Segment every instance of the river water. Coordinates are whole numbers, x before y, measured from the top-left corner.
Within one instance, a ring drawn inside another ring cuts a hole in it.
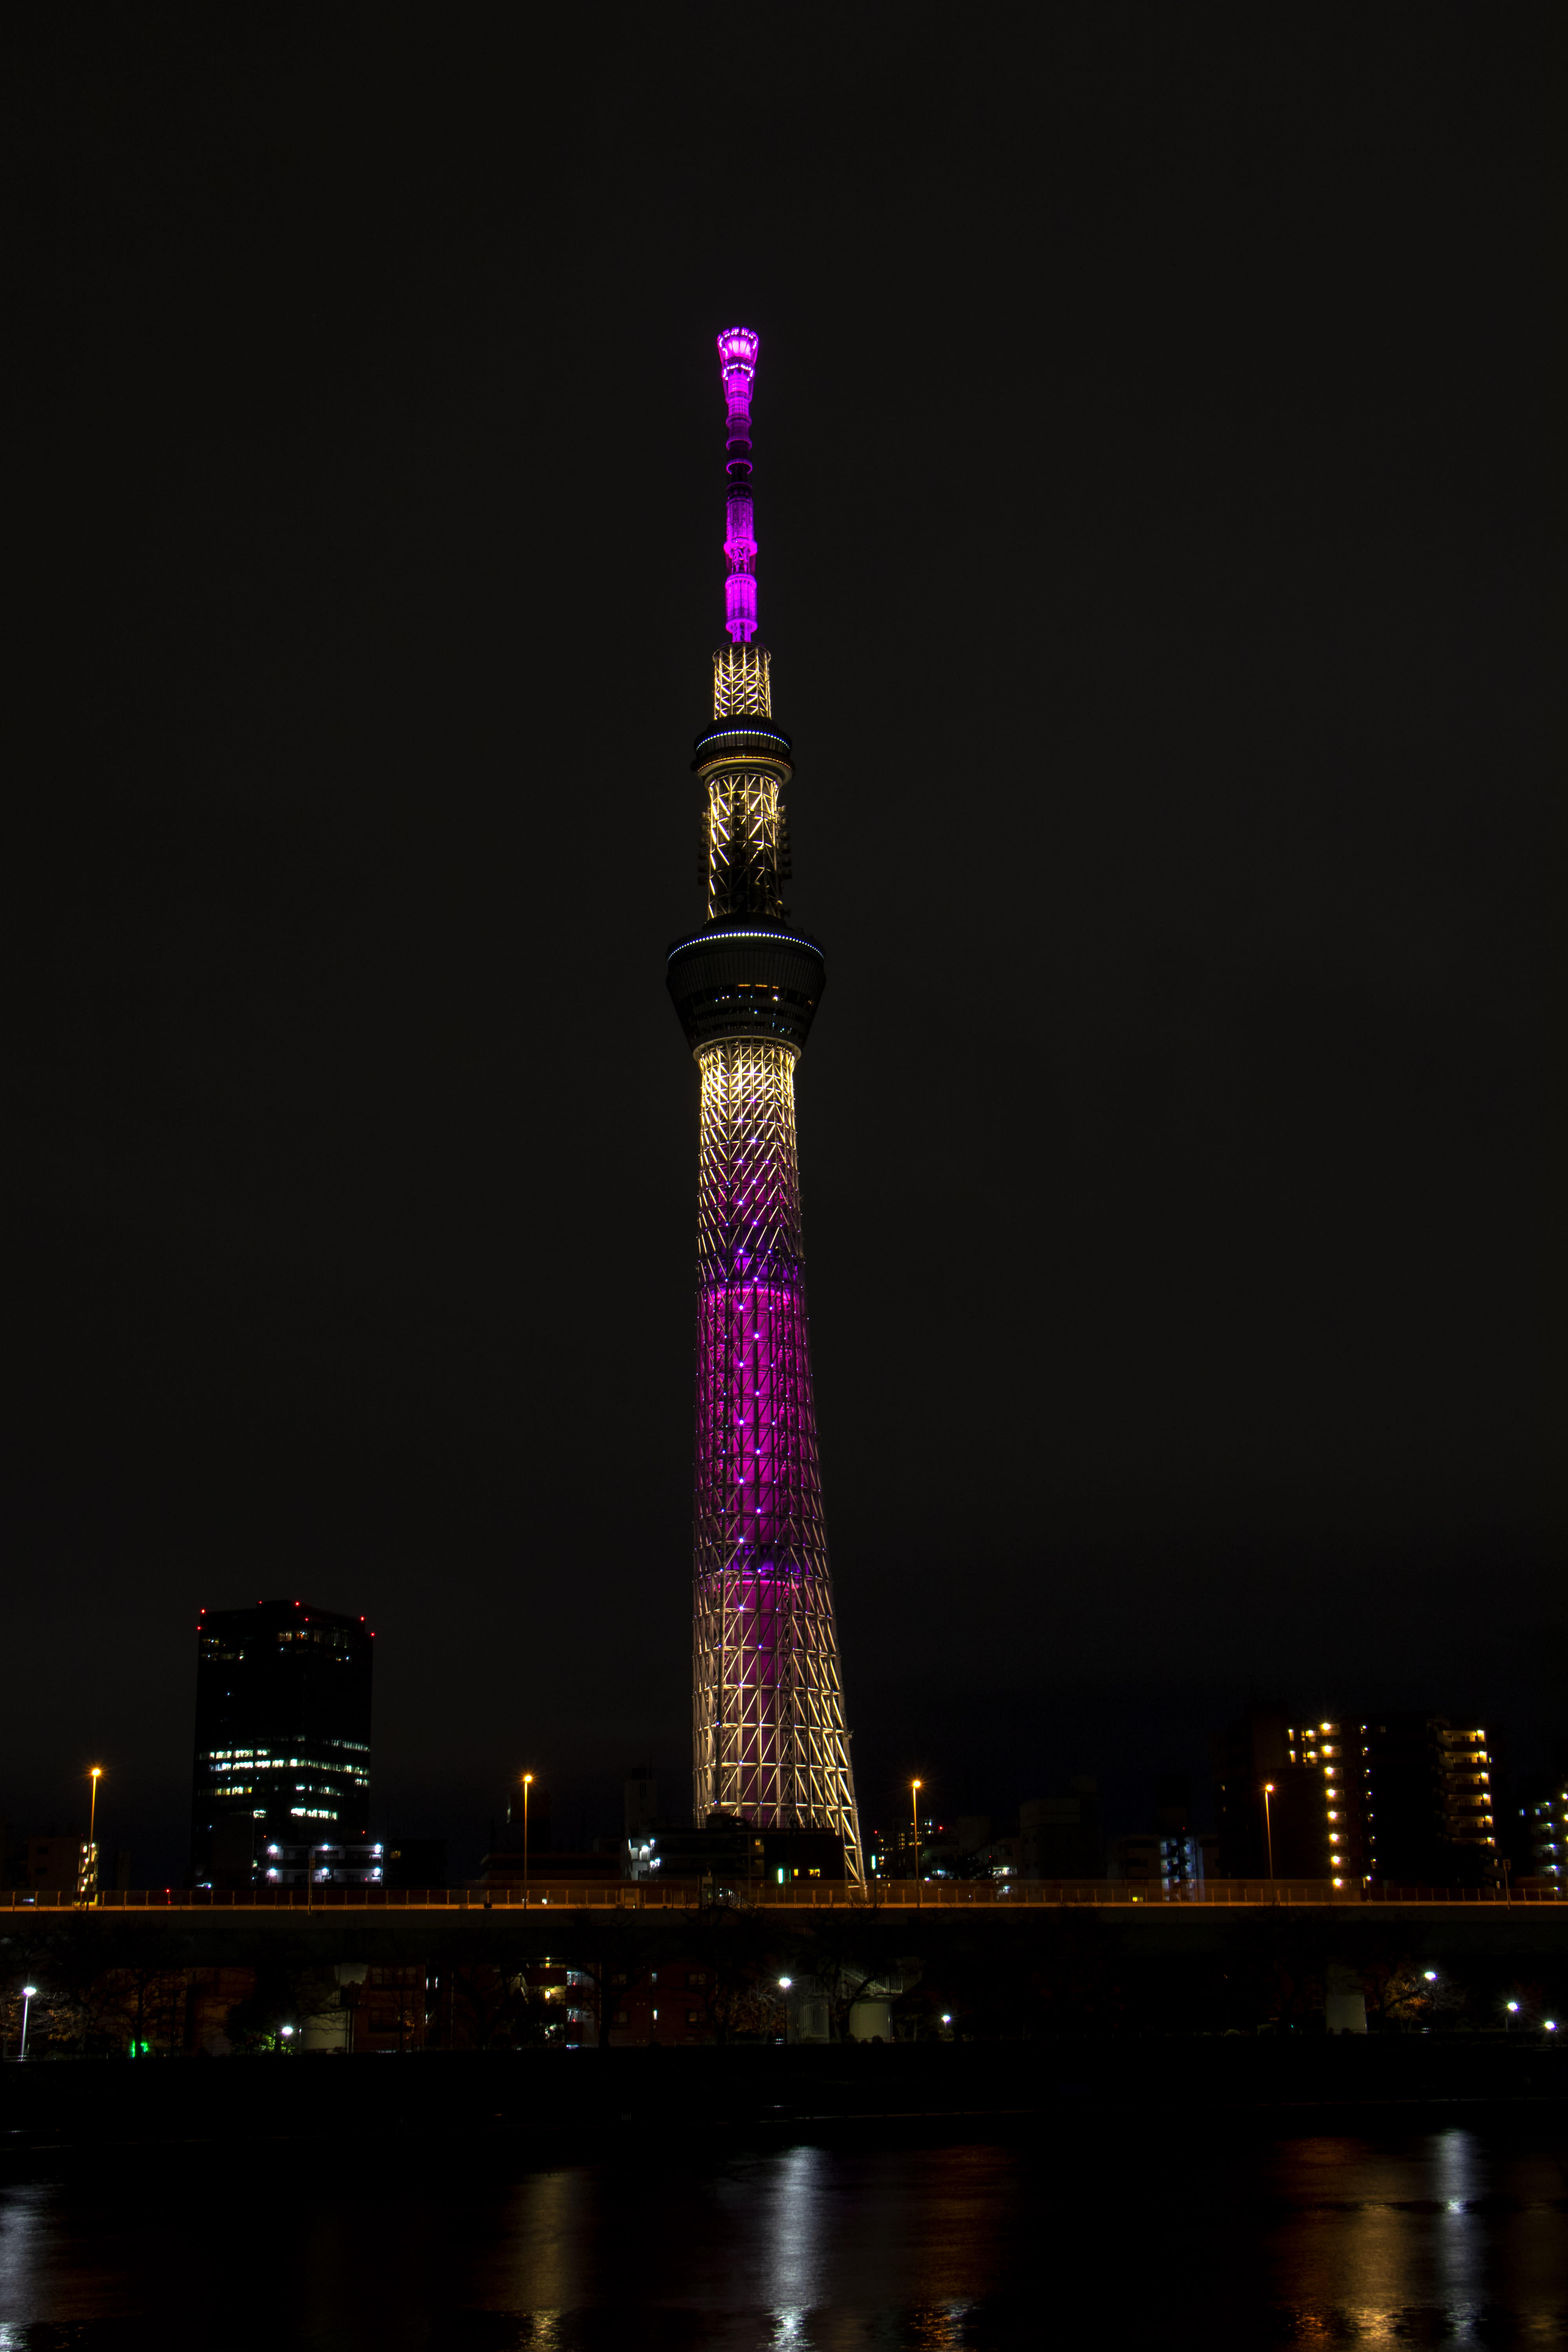
[[[0,2352],[303,2347],[328,2352],[555,2347],[561,2352],[885,2352],[900,2347],[1400,2345],[1568,2345],[1568,2137],[1547,2108],[1482,2125],[1346,2133],[1269,2130],[1254,2121],[1181,2126],[1165,2101],[1149,2121],[1123,2113],[1029,2126],[1010,2141],[806,2143],[716,2154],[645,2145],[603,2160],[550,2168],[402,2144],[378,2152],[312,2143],[33,2155],[0,2187]]]

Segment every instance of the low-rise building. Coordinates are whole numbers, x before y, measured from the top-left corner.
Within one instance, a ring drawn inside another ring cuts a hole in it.
[[[1074,1880],[1104,1877],[1106,1860],[1097,1780],[1090,1776],[1077,1776],[1063,1790],[1023,1801],[1019,1810],[1020,1875],[1026,1881]]]
[[[1531,1875],[1546,1885],[1568,1891],[1568,1787],[1554,1783],[1538,1788],[1528,1796],[1522,1812]]]
[[[95,1853],[85,1839],[50,1835],[25,1837],[20,1844],[16,1885],[33,1892],[68,1893],[85,1900],[93,1889]]]
[[[1215,1839],[1187,1831],[1159,1831],[1124,1835],[1113,1840],[1110,1850],[1108,1877],[1112,1881],[1144,1886],[1161,1899],[1194,1899],[1201,1893],[1215,1852]]]
[[[717,1899],[744,1899],[786,1888],[844,1881],[844,1845],[836,1832],[819,1828],[753,1828],[750,1823],[713,1815],[703,1826],[660,1822],[646,1826],[628,1835],[624,1851],[624,1874],[636,1880],[697,1881],[708,1883]]]
[[[367,1839],[348,1843],[300,1843],[270,1841],[262,1847],[257,1860],[260,1885],[279,1892],[307,1886],[376,1886],[386,1883],[384,1844]]]

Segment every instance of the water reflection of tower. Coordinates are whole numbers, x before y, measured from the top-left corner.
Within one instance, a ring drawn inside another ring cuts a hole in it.
[[[708,920],[670,950],[668,984],[701,1075],[694,1552],[693,1765],[696,1819],[721,1811],[763,1828],[811,1826],[837,1833],[851,1878],[862,1877],[859,1834],[844,1709],[821,1491],[805,1287],[793,1080],[826,977],[820,946],[789,920],[781,892],[791,870],[784,791],[792,775],[790,740],[772,719],[770,656],[758,639],[750,410],[759,338],[736,328],[718,339],[728,420],[726,642],[713,656],[713,719],[696,740],[693,770],[704,787]]]

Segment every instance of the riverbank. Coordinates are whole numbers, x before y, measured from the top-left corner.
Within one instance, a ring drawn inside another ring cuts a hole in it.
[[[1112,2109],[1222,2116],[1238,2110],[1398,2110],[1426,2118],[1442,2109],[1551,2105],[1568,2117],[1568,2050],[1499,2036],[1229,2036],[1019,2043],[532,2051],[501,2053],[427,2052],[401,2058],[278,2057],[143,2061],[49,2060],[0,2069],[0,2147],[16,2159],[49,2148],[329,2138],[338,2142],[514,2143],[580,2151],[647,2136],[812,2134],[873,2126],[1029,2128],[1030,2122]]]

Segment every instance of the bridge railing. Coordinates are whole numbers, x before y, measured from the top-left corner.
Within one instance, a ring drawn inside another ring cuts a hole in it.
[[[864,1890],[832,1882],[753,1887],[749,1898],[766,1906],[795,1910],[848,1906],[899,1911],[984,1910],[998,1913],[1053,1908],[1165,1910],[1362,1905],[1489,1906],[1552,1904],[1563,1898],[1555,1887],[1341,1886],[1329,1880],[1211,1880],[1174,1889],[1113,1880],[874,1882]],[[243,1889],[105,1890],[92,1907],[102,1912],[369,1912],[591,1909],[687,1910],[711,1900],[711,1888],[700,1881],[542,1881],[529,1886],[435,1888],[320,1887],[310,1890]],[[73,1891],[0,1889],[0,1910],[72,1910],[82,1906]]]

